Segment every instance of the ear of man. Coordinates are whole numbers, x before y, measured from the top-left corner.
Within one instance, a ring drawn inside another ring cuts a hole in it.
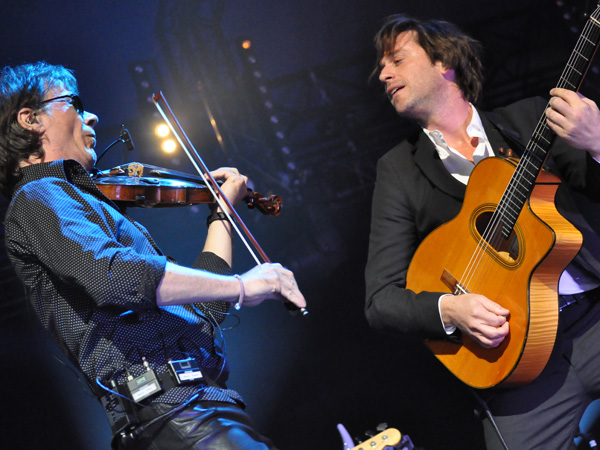
[[[38,123],[37,115],[34,109],[30,108],[22,108],[17,114],[17,120],[20,126],[26,129],[32,130],[34,127],[34,125]]]

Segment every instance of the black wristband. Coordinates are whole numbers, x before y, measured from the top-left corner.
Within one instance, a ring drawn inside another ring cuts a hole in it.
[[[210,226],[213,222],[218,221],[228,220],[227,214],[223,212],[212,212],[207,218],[207,227]]]

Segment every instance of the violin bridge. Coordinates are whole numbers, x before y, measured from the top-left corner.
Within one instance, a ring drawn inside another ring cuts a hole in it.
[[[143,175],[144,168],[142,164],[140,163],[129,163],[127,167],[128,176],[133,177],[141,178]]]

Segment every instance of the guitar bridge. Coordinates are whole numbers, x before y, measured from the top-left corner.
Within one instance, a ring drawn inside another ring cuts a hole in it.
[[[456,295],[465,294],[470,293],[467,289],[459,283],[457,279],[449,272],[445,268],[441,277],[441,281],[450,289],[452,293]]]

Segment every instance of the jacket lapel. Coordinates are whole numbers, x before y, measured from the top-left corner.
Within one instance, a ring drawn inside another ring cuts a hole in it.
[[[462,200],[465,194],[466,186],[455,179],[447,170],[439,157],[434,145],[425,133],[421,132],[415,146],[414,150],[415,154],[414,159],[417,165],[432,184],[455,198]],[[500,156],[499,148],[509,149],[510,148],[515,152],[515,156],[522,154],[523,146],[520,142],[521,138],[520,134],[512,129],[504,123],[494,114],[479,113],[485,130],[486,135],[490,143],[495,156]]]
[[[522,143],[522,136],[517,132],[504,123],[498,115],[494,113],[480,113],[480,117],[485,130],[486,135],[492,147],[495,156],[500,156],[499,148],[512,149],[516,157],[523,154],[524,146]]]
[[[415,152],[414,159],[416,164],[421,170],[425,177],[434,185],[443,191],[460,200],[464,198],[466,187],[452,176],[447,170],[439,157],[434,145],[426,134],[421,132],[418,140],[415,146]]]

